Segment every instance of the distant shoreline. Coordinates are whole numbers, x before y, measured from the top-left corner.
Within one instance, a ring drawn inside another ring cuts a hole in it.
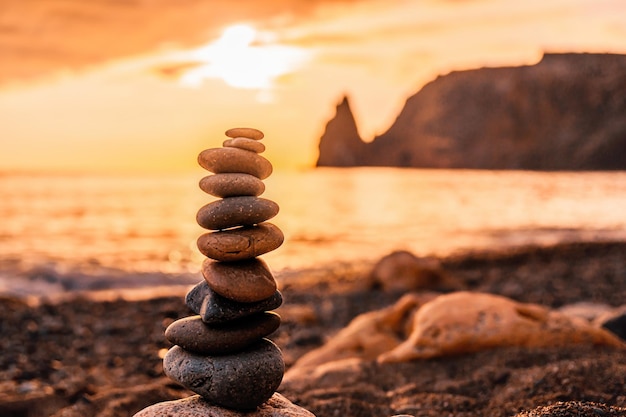
[[[132,287],[116,286],[116,280],[111,280],[112,287],[107,288],[70,290],[53,292],[43,295],[23,293],[19,294],[0,291],[0,300],[18,300],[34,307],[42,305],[70,303],[76,300],[89,300],[93,302],[110,302],[114,301],[139,302],[162,298],[183,298],[189,289],[203,278],[199,275],[188,275],[178,283],[173,283],[171,278],[156,280],[152,284],[134,285]],[[626,258],[626,240],[608,240],[604,241],[582,241],[564,242],[546,245],[542,244],[527,244],[502,248],[476,249],[459,251],[443,256],[427,256],[439,260],[444,267],[448,265],[464,265],[473,263],[478,259],[507,260],[518,263],[544,252],[563,252],[578,250],[597,252],[605,248],[617,248],[622,249]],[[332,262],[322,266],[297,269],[284,269],[275,273],[280,288],[287,287],[301,291],[307,288],[334,287],[348,288],[363,286],[358,282],[368,274],[379,259],[367,259],[369,260]],[[101,283],[103,276],[96,279]]]

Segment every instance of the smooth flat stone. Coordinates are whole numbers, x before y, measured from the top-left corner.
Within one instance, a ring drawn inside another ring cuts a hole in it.
[[[202,151],[198,156],[198,162],[200,166],[209,171],[215,173],[246,173],[254,176],[260,179],[265,179],[271,174],[273,169],[271,164],[268,160],[254,152],[232,147],[227,147],[223,148],[213,148]]]
[[[220,295],[228,299],[238,302],[247,303],[260,301],[272,296],[277,289],[276,282],[269,268],[265,262],[258,258],[248,260],[229,262],[219,262],[205,259],[202,266],[202,273],[210,288]]]
[[[281,230],[276,226],[271,223],[266,222],[253,226],[249,226],[202,234],[197,241],[197,246],[201,253],[210,258],[221,261],[232,261],[248,259],[256,257],[274,250],[281,246],[284,241],[284,236]]]
[[[212,202],[200,208],[197,214],[196,218],[199,225],[206,229],[213,230],[221,230],[238,226],[251,226],[263,222],[272,218],[279,212],[279,206],[273,201],[262,198],[250,196],[243,196],[239,197],[232,197],[226,198]]]
[[[203,191],[211,195],[222,198],[226,197],[245,196],[260,196],[265,190],[265,185],[261,180],[254,176],[242,173],[221,173],[207,176],[201,179],[199,185]]]
[[[163,367],[166,375],[186,388],[200,395],[209,402],[225,407],[240,410],[252,410],[269,399],[280,385],[284,372],[284,363],[281,351],[276,345],[267,339],[262,339],[248,349],[233,354],[216,356],[205,356],[186,351],[179,346],[175,346],[168,351],[163,360]]]
[[[210,324],[222,323],[253,315],[261,312],[275,309],[279,307],[283,301],[282,294],[278,290],[270,297],[264,300],[253,303],[240,303],[225,298],[216,293],[210,288],[204,279],[187,293],[185,301],[186,305],[195,313],[199,315],[204,322]]]
[[[263,312],[241,319],[218,325],[208,325],[204,323],[199,315],[182,318],[169,325],[165,332],[165,336],[172,344],[177,345],[190,352],[209,355],[232,353],[242,350],[277,330],[281,322],[279,314],[271,312]]]
[[[263,139],[264,133],[258,129],[250,128],[231,128],[225,132],[225,136],[232,138],[242,137],[250,139],[259,140]]]
[[[232,410],[217,406],[206,401],[200,395],[196,395],[178,400],[163,402],[152,405],[142,410],[132,417],[165,417],[169,416],[186,417],[316,417],[311,412],[290,402],[287,398],[278,393],[274,393],[271,398],[259,406],[256,410],[243,412]]]
[[[261,153],[265,151],[265,145],[257,140],[240,137],[234,137],[236,138],[229,139],[223,142],[223,147],[231,147],[238,148],[250,151],[257,153]]]

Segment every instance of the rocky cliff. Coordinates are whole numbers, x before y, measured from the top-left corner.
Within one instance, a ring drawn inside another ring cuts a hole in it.
[[[447,168],[557,170],[626,170],[626,55],[604,54],[546,54],[538,64],[529,66],[490,68],[452,72],[431,82],[410,98],[389,130],[369,143],[361,141],[346,97],[337,108],[337,114],[328,124],[320,142],[317,166],[385,166]]]

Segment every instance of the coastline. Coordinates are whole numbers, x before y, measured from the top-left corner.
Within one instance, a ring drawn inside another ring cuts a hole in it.
[[[78,293],[52,303],[30,303],[26,300],[7,297],[0,298],[3,336],[0,349],[0,414],[26,416],[130,415],[151,403],[188,396],[188,392],[163,376],[160,355],[170,347],[162,332],[172,321],[189,314],[183,300],[186,286],[176,289],[163,287],[157,297],[142,297],[139,292],[123,297],[118,292]],[[626,407],[623,387],[626,382],[626,352],[604,348],[573,346],[559,349],[530,349],[510,348],[419,363],[414,362],[384,366],[364,365],[351,375],[351,384],[340,378],[334,384],[298,390],[297,384],[281,387],[280,392],[321,417],[328,416],[338,409],[345,415],[382,415],[401,412],[417,415],[408,405],[418,402],[428,404],[428,411],[418,415],[506,415],[557,401],[578,400],[598,401],[610,405]],[[440,258],[442,268],[460,281],[467,290],[500,294],[520,301],[538,303],[555,309],[584,301],[616,307],[626,301],[626,242],[579,242],[545,246],[530,246],[466,253]],[[284,271],[278,279],[286,302],[278,311],[284,323],[271,337],[283,350],[288,368],[302,355],[321,345],[359,314],[389,306],[403,294],[372,286],[366,275],[377,260],[370,263],[326,265],[322,268],[298,271]],[[542,381],[539,388],[529,389],[527,377]],[[377,383],[366,378],[372,371],[381,377]]]

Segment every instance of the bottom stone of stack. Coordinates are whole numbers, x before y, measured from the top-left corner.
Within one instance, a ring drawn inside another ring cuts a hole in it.
[[[281,351],[274,343],[267,339],[262,339],[257,343],[243,351],[227,355],[211,356],[200,355],[184,350],[179,346],[175,346],[168,351],[163,360],[164,371],[167,376],[192,391],[200,395],[210,403],[224,407],[239,410],[251,410],[262,404],[272,396],[281,383],[285,367]]]
[[[259,406],[255,411],[249,412],[241,412],[223,408],[212,404],[206,401],[199,395],[194,396],[180,400],[159,403],[146,408],[134,415],[133,417],[160,417],[167,416],[190,417],[241,417],[245,416],[250,417],[316,417],[311,412],[292,403],[279,393],[274,393],[272,397],[266,402]]]

